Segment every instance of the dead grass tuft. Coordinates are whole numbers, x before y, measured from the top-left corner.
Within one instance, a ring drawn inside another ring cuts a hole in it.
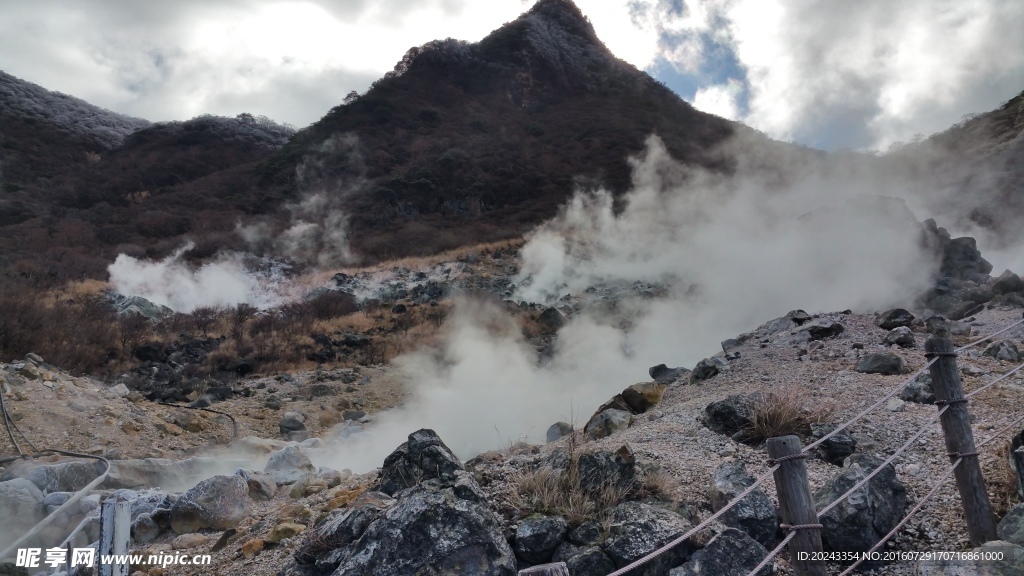
[[[986,481],[992,502],[995,514],[1000,517],[1004,515],[1019,502],[1018,487],[1019,480],[1016,472],[1013,468],[1010,461],[1012,448],[1011,440],[1007,440],[999,445],[996,458],[983,464],[983,475]]]
[[[602,520],[607,510],[620,504],[636,492],[634,485],[620,486],[610,482],[604,482],[596,492],[592,493],[584,488],[579,466],[581,432],[572,432],[567,443],[568,464],[565,469],[557,469],[547,466],[520,472],[515,479],[521,508],[528,514],[533,512],[562,516],[571,524],[576,525],[589,520]]]
[[[673,476],[659,466],[650,470],[645,473],[642,489],[645,496],[652,496],[660,500],[672,502],[677,500],[677,492],[681,485],[678,479]]]
[[[762,442],[768,438],[793,434],[800,435],[809,435],[811,424],[827,421],[836,409],[833,403],[825,401],[814,400],[810,391],[806,386],[794,385],[786,385],[764,393],[755,405],[751,415],[751,423],[745,431],[747,439],[752,442]]]

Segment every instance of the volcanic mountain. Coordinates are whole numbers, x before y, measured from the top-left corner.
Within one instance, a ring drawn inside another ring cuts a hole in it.
[[[643,151],[646,138],[657,134],[673,157],[685,164],[730,173],[739,161],[782,172],[781,167],[830,164],[832,155],[773,140],[741,124],[698,111],[652,77],[614,56],[596,35],[593,26],[570,0],[540,0],[528,11],[475,44],[446,38],[410,49],[397,66],[363,94],[352,93],[316,123],[300,131],[246,113],[232,119],[204,116],[185,122],[158,123],[122,116],[0,73],[0,270],[36,281],[59,283],[70,278],[105,277],[106,267],[118,254],[161,259],[189,239],[197,246],[185,256],[200,260],[226,248],[274,252],[274,242],[250,243],[238,229],[258,230],[263,239],[277,237],[319,209],[321,229],[344,228],[353,255],[367,263],[401,256],[429,254],[458,246],[518,236],[553,216],[576,189],[603,187],[619,195],[630,186],[631,156]],[[883,158],[934,197],[933,214],[956,212],[971,223],[1014,230],[1007,212],[992,207],[1016,202],[1015,182],[1021,182],[1020,96],[1003,107]],[[722,152],[722,143],[742,142],[742,154]],[[876,158],[860,158],[875,172]]]

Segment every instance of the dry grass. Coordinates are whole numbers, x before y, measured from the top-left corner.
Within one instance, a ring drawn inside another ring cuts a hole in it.
[[[636,491],[634,485],[622,486],[609,482],[603,482],[595,494],[583,487],[579,466],[580,448],[579,440],[581,433],[572,432],[567,443],[568,466],[564,469],[545,467],[519,472],[515,479],[520,505],[528,513],[539,513],[562,516],[573,526],[589,520],[602,520],[607,510],[620,504]]]
[[[427,256],[413,256],[394,259],[376,263],[370,266],[342,268],[323,274],[329,276],[339,272],[353,275],[363,272],[372,272],[397,267],[413,269],[427,268],[437,264],[457,261],[486,254],[491,254],[498,250],[517,250],[525,244],[525,239],[516,238],[461,247]]]
[[[660,500],[668,501],[672,502],[678,500],[676,495],[680,486],[680,481],[659,466],[645,473],[642,489],[645,495],[652,496]]]
[[[1019,480],[1016,472],[1011,465],[1010,461],[1012,446],[1011,440],[1007,440],[999,445],[996,458],[983,466],[983,473],[996,515],[1001,517],[1019,502],[1018,485]]]
[[[77,300],[77,299],[88,296],[100,296],[106,291],[111,289],[110,283],[95,279],[85,279],[83,280],[70,282],[64,286],[55,294],[67,299]]]
[[[779,387],[763,394],[761,400],[756,403],[751,415],[751,423],[745,431],[748,439],[755,442],[760,442],[772,437],[788,435],[809,435],[811,424],[827,421],[835,410],[834,404],[826,401],[814,400],[808,387],[797,385],[788,385]]]

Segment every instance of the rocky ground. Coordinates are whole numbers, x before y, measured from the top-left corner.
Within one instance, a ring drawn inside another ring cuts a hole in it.
[[[57,509],[101,471],[96,462],[49,455],[34,462],[6,460],[0,470],[0,507],[7,521],[4,546],[55,509],[58,517],[38,545],[53,546],[78,527],[72,543],[85,546],[97,538],[99,502],[110,497],[132,502],[134,552],[212,554],[212,567],[133,567],[142,574],[226,574],[311,576],[315,574],[413,574],[428,564],[443,573],[511,575],[529,564],[566,560],[574,576],[605,575],[684,533],[769,469],[762,437],[792,431],[808,444],[889,392],[926,363],[922,348],[930,333],[948,332],[959,345],[1020,320],[1024,282],[1012,275],[990,278],[980,255],[949,239],[945,276],[907,312],[808,314],[798,310],[722,343],[722,351],[690,368],[653,367],[649,383],[629,384],[585,422],[553,425],[547,446],[518,445],[460,462],[431,431],[415,431],[374,471],[362,474],[313,466],[318,454],[360,431],[372,433],[375,414],[401,403],[404,391],[385,366],[325,369],[238,379],[224,399],[198,393],[189,400],[235,417],[238,437],[232,442],[232,422],[220,413],[163,406],[120,384],[70,375],[35,356],[0,366],[0,388],[8,411],[24,436],[14,436],[23,449],[56,448],[104,456],[114,464],[105,482],[79,502]],[[926,432],[882,474],[822,520],[826,545],[867,549],[921,499],[949,466],[927,378],[923,378],[823,446],[805,463],[819,509],[925,427]],[[774,482],[770,479],[738,509],[637,574],[680,575],[745,573],[780,540]],[[950,479],[885,549],[908,551],[970,551],[958,495]],[[1024,465],[1009,443],[1023,425],[983,447],[980,458],[1003,538],[1024,546],[1024,513],[1019,469]],[[509,307],[535,322],[534,340],[541,355],[560,325],[582,308],[629,297],[658,298],[659,286],[601,287],[567,298],[552,308],[509,301]],[[1024,326],[962,352],[957,362],[968,393],[1019,364]],[[978,443],[1017,417],[1024,402],[1023,371],[987,390],[969,403]],[[515,258],[502,254],[462,264],[461,289],[490,291],[508,297]],[[409,287],[438,281],[409,267],[391,270],[393,280],[350,274],[335,284],[355,290],[408,290],[396,300],[424,306]],[[979,567],[901,562],[874,567],[891,575],[983,573]],[[793,573],[783,554],[773,562],[776,575]],[[773,415],[789,428],[770,429],[764,418]],[[931,320],[938,311],[955,321]],[[15,453],[5,438],[4,455]]]

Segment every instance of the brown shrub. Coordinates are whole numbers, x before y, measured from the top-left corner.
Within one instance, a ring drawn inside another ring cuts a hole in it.
[[[751,424],[745,431],[750,441],[759,442],[772,437],[794,434],[807,436],[810,432],[810,424],[825,421],[835,410],[834,405],[826,402],[809,400],[811,395],[807,387],[796,385],[786,385],[765,393],[755,405],[751,415]]]

